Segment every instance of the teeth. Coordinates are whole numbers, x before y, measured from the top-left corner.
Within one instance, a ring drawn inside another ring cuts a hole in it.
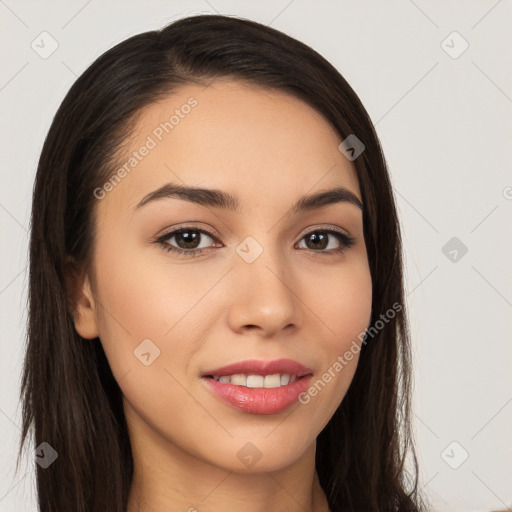
[[[235,375],[228,376],[212,377],[217,381],[223,383],[230,383],[230,384],[242,386],[250,388],[276,388],[290,384],[296,381],[297,377],[296,375],[284,374],[276,374],[263,376],[261,375],[255,375],[233,374]]]
[[[264,377],[260,375],[249,375],[247,378],[247,384],[246,382],[247,387],[252,388],[259,388],[263,387],[264,383]]]
[[[269,375],[265,376],[264,380],[263,385],[266,388],[275,388],[280,387],[281,383],[280,381],[280,377],[279,373],[274,375]]]
[[[247,378],[245,375],[241,374],[236,374],[231,376],[231,384],[243,386],[247,386]]]

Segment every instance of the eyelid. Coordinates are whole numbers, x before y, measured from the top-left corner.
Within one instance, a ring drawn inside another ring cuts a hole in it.
[[[299,240],[303,238],[306,235],[312,232],[325,230],[326,231],[335,231],[347,237],[351,237],[350,233],[347,230],[335,225],[323,225],[313,224],[313,225],[306,227],[299,237]]]
[[[189,223],[182,223],[182,224],[165,229],[163,233],[155,236],[155,240],[158,240],[169,237],[171,235],[173,235],[182,230],[192,230],[205,233],[218,241],[219,241],[219,236],[215,233],[209,229],[201,226],[197,226],[193,224]]]

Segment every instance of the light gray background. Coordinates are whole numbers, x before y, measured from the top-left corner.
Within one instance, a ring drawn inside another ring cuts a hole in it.
[[[116,43],[136,33],[160,27],[175,18],[194,13],[218,12],[238,15],[266,23],[309,44],[331,61],[357,92],[377,127],[391,172],[404,233],[408,297],[415,364],[414,424],[421,467],[421,485],[430,497],[436,511],[488,511],[512,506],[512,394],[510,333],[512,325],[511,219],[512,201],[511,151],[512,131],[512,6],[510,1],[341,1],[309,2],[305,0],[227,2],[222,0],[194,1],[77,1],[47,2],[0,0],[0,47],[2,62],[0,78],[1,132],[0,223],[2,234],[0,265],[0,314],[2,329],[0,369],[0,511],[10,512],[35,511],[35,483],[30,456],[18,474],[13,471],[20,430],[19,386],[24,349],[27,287],[27,248],[31,193],[37,160],[54,113],[73,82],[95,58]],[[31,48],[32,41],[49,48],[38,36],[47,30],[60,46],[45,60]],[[469,249],[465,255],[456,247],[441,250],[455,236]],[[465,52],[453,59],[464,44],[455,31],[470,45]],[[470,455],[456,470],[451,467],[459,465],[466,451]]]

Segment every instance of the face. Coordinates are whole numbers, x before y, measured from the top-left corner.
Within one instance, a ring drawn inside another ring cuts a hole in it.
[[[362,224],[361,195],[354,165],[337,149],[342,140],[325,119],[305,103],[287,94],[229,81],[217,81],[207,87],[188,86],[143,111],[133,136],[122,150],[117,176],[96,192],[95,219],[97,229],[93,257],[94,281],[86,276],[83,288],[85,296],[75,322],[78,333],[87,338],[99,337],[122,393],[131,435],[149,436],[162,447],[235,472],[270,471],[288,466],[314,447],[316,438],[344,398],[357,366],[360,335],[370,323],[372,290]],[[217,190],[217,194],[187,192],[180,196],[172,186]],[[338,192],[316,202],[299,199],[338,188]],[[352,359],[343,357],[350,350]]]

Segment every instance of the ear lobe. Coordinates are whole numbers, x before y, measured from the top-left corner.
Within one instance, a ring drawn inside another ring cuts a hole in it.
[[[96,304],[92,290],[91,284],[87,274],[77,272],[76,268],[71,262],[68,267],[67,280],[70,299],[70,309],[74,319],[75,328],[79,335],[86,339],[93,339],[99,336],[98,322],[96,312]]]

